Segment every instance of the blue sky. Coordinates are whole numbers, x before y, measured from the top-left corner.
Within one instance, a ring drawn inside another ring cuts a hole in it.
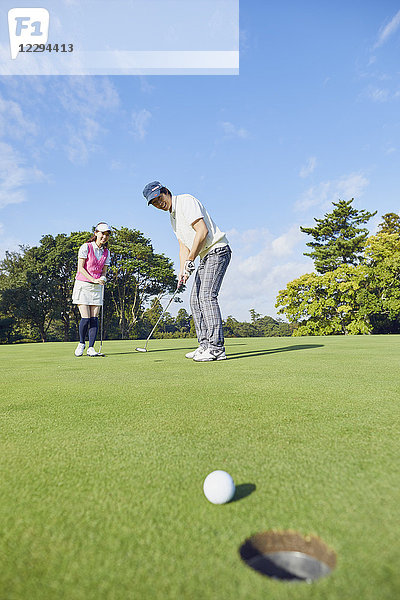
[[[178,264],[178,246],[167,215],[146,205],[141,193],[145,184],[157,178],[175,193],[191,193],[203,202],[221,229],[227,231],[234,254],[220,296],[223,314],[249,321],[249,308],[275,316],[275,295],[289,281],[314,267],[304,255],[306,236],[299,232],[299,225],[310,225],[330,209],[332,200],[355,198],[355,207],[379,211],[369,228],[373,234],[384,212],[400,212],[400,4],[390,1],[317,2],[242,0],[240,4],[240,76],[77,76],[1,77],[0,82],[0,253],[18,248],[18,244],[37,244],[43,234],[87,229],[103,218],[115,226],[135,227],[151,238],[156,251],[165,253]],[[183,296],[187,307],[189,291]]]

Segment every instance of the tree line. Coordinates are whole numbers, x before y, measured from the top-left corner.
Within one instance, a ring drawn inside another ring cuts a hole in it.
[[[354,208],[352,200],[333,202],[333,210],[320,218],[316,218],[314,227],[300,227],[301,231],[311,238],[306,245],[312,250],[303,253],[314,260],[314,270],[290,282],[277,296],[276,308],[289,322],[258,314],[254,309],[250,309],[250,322],[241,322],[229,315],[224,322],[224,330],[227,337],[392,333],[400,333],[400,216],[392,212],[383,215],[377,234],[370,236],[366,224],[376,213]],[[79,247],[91,237],[91,232],[82,231],[69,234],[44,235],[36,247],[21,246],[19,251],[7,252],[0,264],[0,342],[61,340],[76,341],[80,314],[71,299]],[[164,255],[155,252],[150,241],[140,231],[114,227],[110,245],[112,261],[108,270],[104,312],[104,337],[111,339],[145,339],[162,313],[162,298],[176,289],[177,284],[172,261]],[[195,337],[193,319],[182,307],[174,318],[169,312],[164,315],[155,333],[155,337]]]
[[[78,337],[79,312],[76,305],[72,305],[72,290],[77,267],[77,255],[79,247],[91,237],[91,232],[81,231],[69,234],[44,235],[36,247],[21,246],[19,251],[5,252],[5,257],[0,263],[0,343],[10,343],[24,341],[75,341]],[[174,271],[172,261],[163,254],[156,254],[150,240],[139,231],[123,227],[114,229],[109,244],[112,264],[108,267],[104,306],[104,339],[145,339],[163,312],[162,301],[165,295],[172,294],[178,284]],[[224,323],[226,337],[272,336],[291,335],[293,327],[279,319],[262,316],[251,309],[251,323],[239,322],[230,315]],[[193,321],[185,309],[181,308],[175,317],[168,313],[164,315],[154,335],[160,337],[196,337]]]
[[[377,213],[355,209],[352,199],[348,201],[341,200],[332,203],[334,208],[321,219],[315,219],[315,227],[300,227],[301,231],[313,238],[306,244],[312,251],[303,253],[313,259],[315,271],[304,275],[288,283],[285,289],[278,293],[276,305],[279,314],[284,314],[294,328],[294,335],[368,334],[383,333],[400,333],[400,216],[394,213],[387,213],[383,216],[376,235],[369,236],[367,227],[362,227]]]

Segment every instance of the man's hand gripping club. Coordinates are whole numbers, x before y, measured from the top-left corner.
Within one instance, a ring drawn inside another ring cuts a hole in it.
[[[195,265],[194,261],[190,260],[186,260],[184,264],[184,268],[181,281],[185,284],[189,278],[191,274],[195,271]]]

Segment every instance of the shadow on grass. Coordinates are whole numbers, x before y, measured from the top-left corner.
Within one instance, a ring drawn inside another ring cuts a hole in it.
[[[322,344],[307,344],[299,345],[301,344],[278,348],[272,348],[274,349],[248,351],[236,353],[229,353],[227,359],[232,360],[240,358],[253,357],[276,353],[300,350],[320,348],[325,346]],[[147,353],[155,353],[164,352],[193,350],[193,346],[188,347],[171,348],[151,349],[147,350]],[[122,355],[139,354],[141,353],[133,349],[132,351],[122,352],[110,352],[106,354],[110,356],[115,355]],[[239,343],[237,344],[229,344],[229,349],[233,346],[240,346],[247,345],[244,343]]]
[[[151,353],[158,352],[156,353],[167,351],[181,351],[194,350],[194,344],[193,345],[189,347],[168,348],[154,349],[154,350],[150,348],[147,352],[147,353]],[[139,352],[135,350],[131,350],[133,351],[121,352],[111,352],[107,353],[111,356],[112,355],[120,355],[139,354]],[[244,343],[238,343],[236,344],[230,344],[230,347],[235,346],[240,346],[247,345]]]
[[[107,353],[111,356],[112,355],[125,355],[136,354],[136,355],[140,354],[144,354],[145,353],[139,351],[133,350],[134,351],[122,352],[113,352]],[[164,351],[178,350],[175,348],[173,349],[165,349],[147,350],[146,353],[158,353]],[[193,350],[192,346],[189,348],[179,348],[179,350],[184,350],[182,351],[189,350]]]
[[[245,352],[230,354],[227,356],[227,360],[232,360],[240,358],[254,357],[259,356],[282,352],[287,352],[297,350],[313,349],[318,348],[325,347],[321,344],[308,344],[306,345],[296,345],[279,348],[264,350],[249,351]]]
[[[240,484],[236,486],[235,494],[231,501],[231,502],[235,502],[240,500],[248,496],[256,490],[256,485],[252,483],[243,483],[245,484]]]

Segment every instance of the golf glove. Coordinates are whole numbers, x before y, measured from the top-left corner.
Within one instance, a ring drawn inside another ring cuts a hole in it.
[[[195,265],[194,261],[188,260],[186,260],[184,266],[184,276],[190,277],[190,276],[195,270]]]

